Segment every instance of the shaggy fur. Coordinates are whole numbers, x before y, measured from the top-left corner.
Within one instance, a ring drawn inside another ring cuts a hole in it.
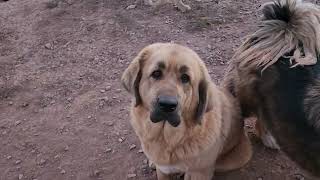
[[[122,77],[122,82],[127,91],[133,96],[133,102],[131,108],[131,123],[141,143],[144,152],[150,161],[156,165],[158,180],[168,180],[174,173],[185,173],[184,180],[211,180],[215,171],[226,171],[236,169],[241,167],[248,162],[251,157],[251,146],[243,128],[243,123],[239,106],[231,94],[224,90],[219,88],[212,82],[204,64],[197,54],[189,48],[174,44],[157,43],[145,47],[132,62],[125,71]],[[157,107],[157,102],[163,96],[170,97],[169,101],[172,105],[173,99],[177,99],[178,105],[176,110],[172,111],[169,115],[159,113]]]
[[[264,17],[259,26],[258,30],[247,38],[234,55],[223,83],[226,88],[239,100],[241,107],[244,116],[256,115],[261,127],[268,129],[277,141],[270,145],[274,147],[277,145],[295,161],[314,175],[320,176],[320,81],[320,64],[319,60],[320,44],[320,9],[316,5],[295,0],[278,0],[261,7]],[[269,138],[273,138],[266,130],[262,136]]]

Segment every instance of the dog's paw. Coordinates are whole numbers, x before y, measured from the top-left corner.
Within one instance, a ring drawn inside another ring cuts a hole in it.
[[[277,150],[280,150],[280,146],[278,144],[276,140],[268,130],[267,132],[261,135],[261,139],[264,145],[269,148]]]

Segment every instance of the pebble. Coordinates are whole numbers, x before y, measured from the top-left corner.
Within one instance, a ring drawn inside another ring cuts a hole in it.
[[[126,9],[128,10],[137,8],[136,7],[136,5],[129,5],[129,7],[128,5]]]
[[[65,174],[66,172],[66,171],[62,169],[60,172],[61,174]]]
[[[133,178],[137,176],[136,174],[132,173],[133,174],[128,174],[127,177],[129,178]]]
[[[90,119],[93,117],[91,116],[86,117],[89,119]]]
[[[17,126],[21,124],[21,121],[16,121],[15,124],[15,126]]]
[[[30,105],[27,103],[22,103],[21,107],[26,107]]]
[[[144,150],[140,149],[139,148],[138,153],[143,153],[143,151]]]
[[[101,174],[101,171],[98,170],[94,170],[93,175],[97,177],[98,176]]]
[[[107,148],[105,152],[108,153],[112,151],[112,149],[111,148]]]
[[[19,174],[18,177],[19,180],[21,180],[23,178],[23,174]]]
[[[13,157],[11,156],[10,156],[5,157],[9,160]]]
[[[111,90],[111,86],[106,86],[105,90],[107,91]]]
[[[143,164],[148,164],[148,160],[146,158],[144,161],[143,159]]]
[[[47,162],[46,161],[45,159],[41,159],[39,163],[37,164],[42,165],[43,165]]]
[[[149,168],[153,170],[156,170],[156,167],[154,163],[150,161],[148,163]]]
[[[20,160],[18,160],[14,162],[16,163],[14,164],[19,164],[23,161]]]
[[[99,91],[102,93],[105,93],[107,91],[103,89]]]
[[[108,127],[109,126],[113,126],[114,124],[114,122],[107,122]]]
[[[67,101],[70,101],[68,102],[72,101],[72,99],[70,96],[68,99],[67,97]]]
[[[45,48],[51,50],[52,48],[52,44],[48,43],[46,45],[45,43]]]
[[[258,180],[263,180],[263,178],[259,177]]]
[[[69,150],[69,146],[66,146],[64,150],[64,151],[68,151]]]
[[[13,105],[13,102],[11,101],[10,100],[9,105]]]
[[[136,146],[137,145],[133,144],[129,146],[129,149],[132,150],[136,148]]]
[[[118,140],[121,144],[125,139],[126,138],[122,137],[118,139]]]

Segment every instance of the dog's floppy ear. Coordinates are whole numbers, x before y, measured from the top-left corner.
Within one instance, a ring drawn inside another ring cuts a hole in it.
[[[197,107],[196,109],[195,118],[198,123],[201,123],[201,120],[204,113],[210,111],[212,108],[212,104],[210,101],[209,97],[210,95],[208,89],[208,83],[206,79],[204,79],[200,81],[198,88],[198,94],[199,98]]]
[[[130,64],[129,66],[124,72],[121,79],[122,84],[127,91],[131,94],[135,96],[135,106],[141,105],[142,101],[139,91],[139,86],[142,75],[142,70],[143,64],[146,59],[148,54],[148,50],[147,49],[143,49],[138,55],[138,56],[134,58],[134,59]]]

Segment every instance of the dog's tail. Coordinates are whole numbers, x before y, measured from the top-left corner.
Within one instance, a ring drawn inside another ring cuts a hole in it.
[[[311,65],[316,63],[320,52],[320,7],[314,4],[305,2],[301,0],[275,0],[274,2],[266,4],[262,6],[263,18],[256,32],[248,37],[247,39],[236,52],[233,58],[239,66],[239,68],[249,68],[248,67],[265,69],[276,62],[281,57],[286,56],[294,66],[301,65]]]

